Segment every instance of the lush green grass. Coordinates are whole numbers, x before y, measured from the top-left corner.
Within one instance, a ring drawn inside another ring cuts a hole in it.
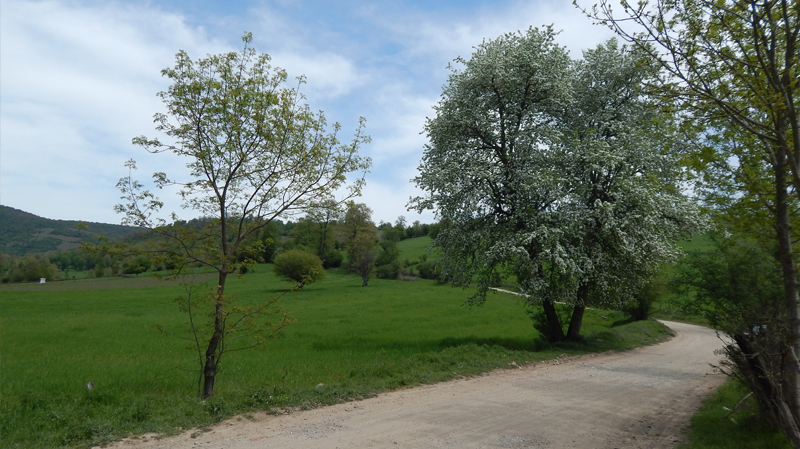
[[[423,257],[429,260],[434,260],[440,257],[438,250],[429,251],[428,249],[432,241],[431,237],[426,236],[414,238],[401,240],[397,244],[398,249],[401,251],[400,255],[400,259],[408,262],[408,265],[414,265],[422,261]]]
[[[690,430],[688,443],[681,445],[679,449],[787,449],[791,448],[791,444],[780,432],[768,429],[757,417],[755,404],[751,397],[743,402],[741,406],[732,413],[735,405],[747,394],[747,390],[735,381],[730,380],[704,402],[702,408],[693,416]]]
[[[19,286],[0,286],[0,394],[0,447],[84,447],[147,431],[170,433],[215,422],[236,413],[280,407],[308,407],[371,396],[378,392],[476,374],[498,367],[581,352],[623,349],[664,340],[667,330],[656,322],[625,323],[622,314],[587,312],[584,330],[586,343],[552,347],[540,342],[517,297],[494,293],[483,308],[470,309],[461,305],[471,292],[423,280],[411,282],[374,279],[363,289],[359,277],[333,270],[323,281],[282,297],[279,303],[298,320],[265,347],[226,355],[213,400],[201,401],[196,398],[197,360],[186,341],[158,332],[156,324],[178,334],[186,327],[186,318],[171,300],[182,293],[182,286],[141,277],[130,279],[97,279]],[[268,265],[258,266],[253,274],[230,281],[228,290],[246,302],[282,293],[291,285],[274,277]],[[88,381],[95,383],[94,392],[85,388]]]

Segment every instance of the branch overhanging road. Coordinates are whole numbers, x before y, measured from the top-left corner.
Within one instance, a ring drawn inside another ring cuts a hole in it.
[[[166,449],[291,448],[570,448],[578,449],[629,448],[672,448],[681,440],[692,413],[699,407],[701,400],[724,381],[725,377],[710,366],[719,362],[721,357],[713,352],[723,345],[712,329],[682,323],[664,322],[677,333],[670,341],[629,351],[585,356],[512,369],[498,370],[480,376],[386,393],[370,399],[278,416],[258,414],[253,421],[240,417],[224,422],[207,432],[191,432],[163,439],[147,436],[118,443],[113,447]]]

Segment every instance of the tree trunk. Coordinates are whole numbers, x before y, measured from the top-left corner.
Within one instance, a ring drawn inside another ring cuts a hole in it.
[[[363,279],[362,287],[364,287],[368,286],[368,283],[369,277],[370,276],[362,275],[362,281]]]
[[[554,303],[550,301],[542,301],[542,303],[547,323],[547,331],[548,333],[547,338],[551,341],[556,342],[564,340],[564,334]]]
[[[786,155],[781,148],[776,148],[776,160],[774,165],[775,175],[776,201],[776,235],[778,242],[778,250],[776,257],[781,266],[784,280],[784,299],[788,320],[789,333],[786,343],[793,350],[797,359],[800,352],[800,312],[798,308],[798,295],[797,272],[794,261],[792,245],[792,231],[790,222],[789,195],[787,187],[785,168],[787,164]],[[786,360],[782,385],[784,398],[791,413],[796,423],[800,423],[800,378],[796,365],[790,360]]]
[[[214,387],[218,366],[218,350],[223,338],[223,311],[223,301],[224,287],[227,275],[227,265],[224,265],[219,275],[219,282],[217,288],[214,319],[214,329],[205,354],[205,361],[203,371],[204,380],[202,397],[206,398],[214,396]]]
[[[582,283],[578,289],[576,297],[576,305],[574,306],[567,334],[565,339],[572,341],[577,341],[580,336],[580,330],[582,325],[582,321],[586,307],[585,304],[587,303],[589,290],[588,284]]]
[[[795,449],[800,449],[800,430],[790,408],[784,396],[785,389],[781,382],[773,374],[764,359],[758,352],[765,348],[757,349],[743,335],[732,335],[739,349],[739,355],[732,358],[739,367],[739,371],[744,374],[746,382],[753,392],[756,399],[769,422],[780,427]],[[798,364],[794,361],[794,365]]]
[[[581,305],[575,305],[573,311],[571,318],[570,323],[566,337],[566,340],[571,341],[575,341],[579,340],[580,336],[580,331],[585,310],[586,307]]]

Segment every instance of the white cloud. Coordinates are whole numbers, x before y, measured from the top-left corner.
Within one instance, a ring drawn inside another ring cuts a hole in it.
[[[559,1],[516,1],[489,5],[473,10],[471,15],[443,16],[430,16],[418,11],[392,11],[391,15],[381,14],[379,10],[371,10],[372,19],[394,36],[397,41],[405,44],[405,58],[410,59],[422,58],[441,61],[441,68],[458,56],[469,58],[474,48],[484,40],[492,40],[504,34],[553,24],[555,31],[563,30],[557,41],[569,50],[573,58],[581,57],[581,50],[595,45],[613,36],[611,31],[601,27],[594,27],[591,21],[569,2]]]
[[[295,78],[302,75],[306,77],[307,83],[299,88],[308,97],[318,101],[331,101],[348,94],[363,83],[363,78],[359,73],[353,62],[340,55],[328,53],[322,53],[308,56],[283,52],[279,52],[271,55],[273,64],[285,70],[290,78]]]
[[[149,155],[129,142],[136,135],[157,136],[151,116],[164,109],[155,94],[169,86],[159,71],[173,64],[176,51],[184,48],[192,58],[241,49],[240,31],[252,30],[256,49],[271,54],[274,65],[286,69],[290,77],[305,74],[309,83],[301,88],[313,110],[323,109],[330,122],[342,122],[341,140],[348,141],[359,116],[365,116],[373,142],[361,151],[375,160],[362,200],[376,211],[377,220],[393,221],[398,215],[415,216],[404,209],[409,197],[419,194],[409,180],[415,175],[426,139],[420,132],[447,79],[446,65],[457,56],[469,57],[475,45],[504,33],[549,23],[564,31],[557,39],[578,57],[581,50],[609,37],[611,33],[594,26],[567,2],[555,1],[487,3],[485,7],[470,4],[448,7],[426,3],[422,7],[403,1],[369,4],[344,1],[335,5],[285,1],[233,4],[222,7],[203,5],[184,11],[166,1],[154,0],[139,3],[53,0],[39,1],[3,0],[0,22],[0,117],[0,148],[2,152],[1,203],[53,218],[119,222],[112,209],[119,195],[114,188],[117,179],[127,174],[122,164],[131,157],[139,161],[139,178],[147,180],[151,172],[183,173],[184,163],[168,155]],[[166,197],[168,210],[181,212],[173,198]],[[420,221],[433,221],[432,213]]]
[[[96,221],[119,221],[111,210],[118,197],[114,188],[117,179],[124,175],[123,162],[131,157],[146,158],[142,151],[131,146],[130,139],[136,135],[153,133],[152,115],[163,108],[155,94],[167,86],[159,71],[172,63],[177,49],[197,50],[203,46],[203,54],[219,50],[223,45],[205,38],[202,32],[188,27],[181,17],[151,9],[139,9],[120,4],[81,7],[61,2],[26,2],[6,1],[3,5],[1,41],[2,49],[2,104],[2,181],[3,203],[47,217]]]
[[[373,220],[376,224],[382,221],[393,223],[401,215],[405,216],[409,223],[418,220],[423,223],[435,223],[435,218],[433,212],[429,211],[419,214],[415,211],[407,211],[406,206],[410,198],[421,195],[422,192],[416,189],[412,184],[407,182],[399,185],[393,182],[385,183],[380,179],[373,179],[368,182],[369,189],[366,188],[361,198],[355,199],[356,202],[367,204],[373,211]]]

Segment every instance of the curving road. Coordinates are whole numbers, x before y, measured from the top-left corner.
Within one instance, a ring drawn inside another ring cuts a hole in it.
[[[711,329],[680,323],[664,322],[676,332],[676,337],[665,343],[622,353],[596,355],[509,370],[498,370],[483,376],[387,393],[375,398],[280,416],[258,415],[254,421],[240,418],[224,422],[206,433],[192,432],[160,440],[147,436],[118,443],[113,447],[166,449],[225,448],[523,448],[670,448],[680,442],[691,415],[705,396],[724,381],[724,376],[710,367],[721,359],[713,352],[723,345]]]

